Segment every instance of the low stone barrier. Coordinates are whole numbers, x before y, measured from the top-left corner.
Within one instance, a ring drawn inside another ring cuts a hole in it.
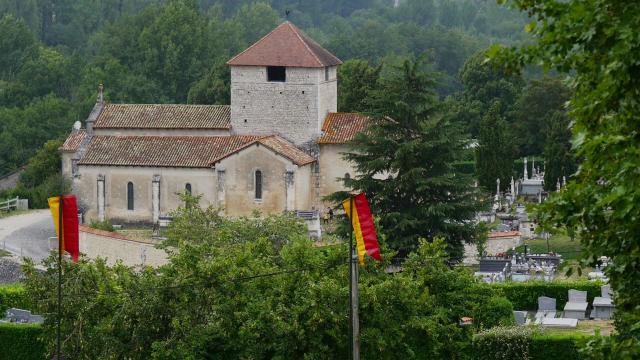
[[[109,265],[113,265],[120,259],[126,266],[137,266],[141,265],[152,266],[158,266],[168,263],[168,258],[166,252],[161,249],[157,249],[153,241],[148,241],[133,240],[114,232],[95,229],[85,225],[79,225],[80,245],[80,252],[85,254],[92,259],[99,257],[106,258]]]

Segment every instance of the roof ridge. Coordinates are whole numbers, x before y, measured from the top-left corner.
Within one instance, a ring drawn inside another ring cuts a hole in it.
[[[276,27],[257,41],[255,42],[250,46],[226,62],[228,64],[240,56],[254,47],[278,29],[289,22],[290,21],[285,21],[285,22]]]
[[[110,105],[121,106],[148,106],[146,105],[153,106],[190,106],[194,107],[198,106],[203,107],[229,107],[232,105],[226,104],[193,104],[171,103],[167,104],[165,103],[105,103],[106,106],[112,106]]]
[[[296,35],[303,44],[305,48],[308,51],[321,67],[324,67],[324,65],[317,56],[310,48],[305,40],[300,34],[301,30],[300,30],[291,23],[287,21],[287,23],[291,29]]]

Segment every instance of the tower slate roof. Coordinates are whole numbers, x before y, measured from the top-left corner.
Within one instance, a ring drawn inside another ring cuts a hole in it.
[[[263,66],[279,66],[313,68],[320,68],[342,64],[342,61],[321,46],[310,38],[294,25],[287,21],[282,24],[245,50],[227,62],[228,65]]]

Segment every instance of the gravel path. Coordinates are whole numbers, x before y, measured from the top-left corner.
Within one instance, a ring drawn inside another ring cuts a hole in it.
[[[7,258],[0,258],[0,284],[9,284],[17,282],[22,279],[23,274],[20,267],[19,260],[15,258]]]

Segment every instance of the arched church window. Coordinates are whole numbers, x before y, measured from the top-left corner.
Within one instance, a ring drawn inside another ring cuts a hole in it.
[[[261,200],[262,198],[262,190],[263,182],[262,173],[260,170],[256,170],[255,173],[255,199],[257,200]]]
[[[192,187],[190,183],[187,183],[185,186],[185,191],[188,195],[192,195]]]
[[[128,182],[127,185],[127,209],[130,210],[134,210],[134,186],[132,182]]]

